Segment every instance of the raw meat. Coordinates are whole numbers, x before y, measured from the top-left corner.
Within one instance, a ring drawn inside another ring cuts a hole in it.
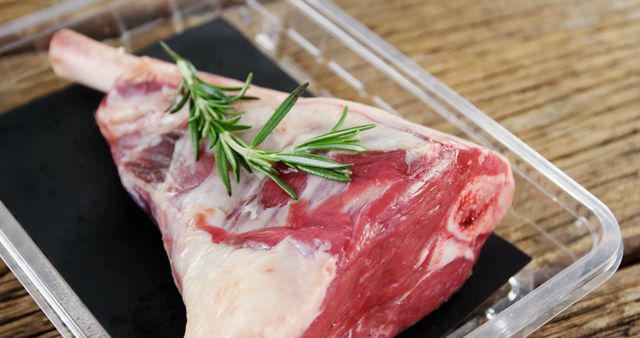
[[[109,144],[124,186],[158,224],[173,271],[173,276],[186,304],[187,316],[186,337],[391,337],[420,319],[448,299],[466,280],[483,244],[511,204],[514,183],[508,162],[496,153],[460,139],[409,122],[374,107],[332,98],[302,98],[262,147],[280,150],[331,129],[345,104],[351,108],[345,126],[375,123],[377,127],[360,135],[367,152],[360,154],[330,153],[331,157],[354,164],[351,183],[340,183],[288,170],[282,176],[299,193],[301,199],[294,201],[263,175],[243,173],[241,183],[233,185],[233,196],[227,196],[210,153],[201,149],[200,159],[196,162],[186,128],[187,111],[171,115],[165,113],[179,80],[175,66],[157,60],[134,57],[70,31],[59,31],[52,40],[50,54],[54,70],[61,76],[108,93],[95,114],[101,131]],[[261,126],[287,94],[253,86],[250,92],[261,100],[240,102],[239,108],[245,112],[242,124]],[[202,75],[219,85],[237,85],[238,81],[212,75]],[[242,133],[243,138],[250,139],[257,128]]]

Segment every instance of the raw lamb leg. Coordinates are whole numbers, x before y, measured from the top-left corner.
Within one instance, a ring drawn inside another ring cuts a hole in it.
[[[186,126],[187,111],[165,114],[180,79],[173,65],[149,58],[132,56],[70,31],[60,31],[54,36],[50,48],[51,61],[57,74],[107,93],[95,114],[101,131],[109,144],[123,184],[138,204],[152,216],[161,231],[175,280],[187,308],[187,337],[391,337],[438,307],[460,288],[469,275],[482,246],[511,203],[514,183],[508,162],[500,155],[471,143],[407,121],[376,108],[333,98],[302,98],[262,146],[267,149],[283,149],[331,129],[346,104],[351,108],[345,126],[373,123],[378,126],[359,135],[367,153],[329,153],[332,158],[354,164],[351,183],[340,183],[290,170],[281,175],[301,196],[294,201],[263,175],[243,173],[240,184],[233,184],[233,195],[229,198],[218,176],[212,153],[201,149],[200,160],[195,160]],[[241,122],[255,127],[240,135],[249,140],[287,94],[253,86],[249,93],[261,99],[239,103],[238,109],[245,112]],[[220,85],[237,85],[238,81],[205,74],[207,80]]]

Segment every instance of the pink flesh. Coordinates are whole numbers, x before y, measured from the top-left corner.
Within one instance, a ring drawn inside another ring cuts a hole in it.
[[[172,232],[189,224],[177,222],[175,214],[161,210],[169,200],[179,214],[193,214],[188,223],[211,236],[211,244],[268,251],[286,239],[294,239],[312,250],[325,251],[337,259],[335,275],[327,289],[317,314],[299,335],[306,337],[390,337],[414,323],[446,301],[466,280],[485,240],[506,212],[511,201],[513,182],[508,162],[495,153],[463,141],[411,124],[367,106],[350,103],[353,114],[391,130],[384,137],[401,136],[408,133],[422,140],[417,149],[430,148],[408,161],[414,148],[391,147],[358,154],[329,154],[336,159],[354,164],[352,182],[339,186],[327,181],[314,197],[293,201],[274,183],[263,178],[254,180],[254,193],[225,201],[210,200],[208,205],[194,207],[185,203],[206,180],[218,179],[212,155],[203,149],[197,162],[192,159],[191,148],[177,148],[176,144],[188,138],[185,121],[167,122],[162,112],[168,104],[177,82],[175,69],[164,63],[148,59],[141,62],[131,56],[117,56],[109,49],[69,31],[63,31],[54,38],[51,48],[52,62],[59,73],[72,79],[98,65],[111,75],[93,79],[84,75],[79,80],[92,87],[109,92],[98,111],[97,118],[102,132],[109,143],[124,184],[139,204],[147,210],[158,223],[172,264],[181,259],[180,252],[176,252]],[[262,226],[246,231],[239,230],[252,219],[244,210],[257,207],[264,211],[281,210],[287,217],[261,220]],[[283,179],[300,192],[307,188],[309,177],[302,173],[283,170]],[[284,94],[261,88],[253,88],[250,94],[260,96],[265,103],[279,102]],[[209,212],[229,203],[234,205],[219,224],[211,224],[207,219]],[[301,99],[299,106],[325,104],[341,107],[345,102],[333,99]],[[136,113],[123,119],[112,119],[112,113],[132,108]],[[450,256],[445,245],[469,249],[463,255]],[[210,80],[227,85],[236,81],[210,75]],[[177,284],[181,288],[181,274],[174,272]],[[153,144],[139,147],[155,135]],[[337,188],[326,196],[329,185]],[[381,191],[371,199],[369,191]],[[79,57],[82,61],[79,66],[73,63]],[[243,172],[243,180],[251,175]]]

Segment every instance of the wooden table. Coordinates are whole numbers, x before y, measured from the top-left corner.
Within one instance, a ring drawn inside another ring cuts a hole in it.
[[[466,0],[425,2],[421,0],[352,2],[339,0],[340,4],[353,15],[490,115],[557,165],[607,204],[619,220],[624,238],[625,254],[621,268],[609,281],[536,332],[534,337],[602,336],[631,337],[640,335],[640,17],[640,0],[618,1],[557,1],[553,0],[523,1],[484,1]],[[56,336],[57,332],[7,268],[0,262],[0,337]],[[22,1],[0,0],[0,22],[38,8],[52,1]]]

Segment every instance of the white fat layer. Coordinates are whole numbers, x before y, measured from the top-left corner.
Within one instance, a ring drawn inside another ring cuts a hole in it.
[[[416,263],[413,268],[416,269],[421,266],[427,257],[430,251],[428,246],[426,246],[422,249],[417,262]]]
[[[186,114],[168,114],[162,109],[157,109],[160,107],[167,107],[171,104],[170,97],[164,88],[155,95],[142,95],[138,96],[132,95],[123,96],[117,91],[110,91],[105,99],[108,103],[105,107],[101,107],[97,113],[97,119],[104,125],[109,126],[109,133],[115,137],[132,134],[136,134],[140,133],[141,135],[154,134],[176,130],[184,122],[187,115]]]
[[[365,190],[361,193],[355,196],[353,196],[349,203],[345,203],[341,210],[342,213],[349,214],[362,209],[376,201],[384,194],[388,187],[387,185],[378,184],[380,185],[375,185]]]
[[[431,260],[429,268],[434,271],[442,268],[458,258],[464,258],[470,260],[474,259],[473,251],[470,250],[469,243],[461,242],[451,238],[444,241],[440,240],[437,245],[436,250],[437,254],[433,256],[433,260]]]
[[[309,201],[308,207],[312,209],[320,205],[325,201],[332,196],[338,195],[347,189],[347,185],[343,183],[325,179],[318,176],[308,175],[306,185],[303,190],[299,195],[300,199]]]
[[[427,173],[418,177],[413,184],[410,185],[405,193],[403,194],[402,201],[406,201],[411,199],[417,195],[425,186],[435,178],[441,175],[451,166],[455,159],[455,154],[452,152],[443,152],[444,156],[440,159],[433,165],[429,169]]]
[[[419,160],[424,158],[425,154],[430,153],[432,153],[435,146],[434,144],[429,144],[425,147],[416,149],[408,149],[405,153],[405,161],[410,167],[414,161]]]
[[[299,337],[318,314],[328,286],[335,276],[336,258],[321,250],[314,250],[303,244],[288,238],[268,250],[258,250],[251,248],[240,248],[212,243],[208,234],[192,228],[185,228],[175,248],[181,254],[176,258],[189,263],[180,265],[178,275],[182,277],[182,292],[187,310],[187,325],[185,337],[205,337],[213,333],[218,337]]]

